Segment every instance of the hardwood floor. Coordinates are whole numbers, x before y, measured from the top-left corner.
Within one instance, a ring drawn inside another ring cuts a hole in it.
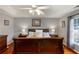
[[[77,54],[66,47],[64,47],[64,54]]]
[[[12,54],[13,52],[13,44],[9,44],[11,45],[8,45],[7,50],[2,53],[3,54]]]
[[[13,50],[13,44],[12,44],[8,45],[8,46],[7,50],[2,53],[3,54],[12,54]],[[76,54],[74,52],[70,50],[66,47],[64,47],[64,54]]]

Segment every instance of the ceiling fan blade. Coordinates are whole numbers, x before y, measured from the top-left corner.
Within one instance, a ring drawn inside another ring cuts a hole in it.
[[[34,11],[31,9],[30,8],[29,13],[33,13]]]
[[[21,9],[25,9],[29,10],[33,8],[19,8]]]
[[[42,6],[40,7],[36,8],[38,9],[48,9],[50,7],[46,6]]]

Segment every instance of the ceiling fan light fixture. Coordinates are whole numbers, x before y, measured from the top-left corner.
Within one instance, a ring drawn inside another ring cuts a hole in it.
[[[38,15],[40,15],[41,14],[39,10],[37,9],[35,10]]]
[[[32,11],[30,8],[29,13],[33,13],[33,9]]]
[[[29,13],[33,15],[35,14],[35,11],[33,10],[29,10]]]
[[[41,10],[37,9],[33,10],[34,9],[30,9],[29,12],[30,14],[35,15],[35,14],[39,15],[44,14]]]
[[[31,5],[31,8],[19,8],[23,10],[28,10],[29,13],[33,15],[43,15],[44,14],[43,10],[46,9],[50,8],[47,6],[43,6]]]
[[[43,12],[38,9],[34,10],[36,11],[38,15],[45,14]]]

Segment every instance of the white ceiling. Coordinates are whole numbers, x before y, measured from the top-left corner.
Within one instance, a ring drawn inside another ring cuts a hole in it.
[[[70,11],[76,10],[73,8],[77,5],[36,5],[39,6],[48,6],[49,8],[50,9],[42,10],[45,14],[44,15],[36,16],[31,15],[28,11],[29,10],[23,10],[19,9],[22,8],[26,7],[27,8],[32,6],[30,5],[0,5],[0,9],[4,10],[10,14],[14,17],[47,17],[58,18],[62,16],[67,13],[72,12]]]

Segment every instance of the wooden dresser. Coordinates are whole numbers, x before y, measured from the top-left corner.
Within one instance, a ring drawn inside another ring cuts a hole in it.
[[[35,38],[21,37],[15,37],[13,38],[14,44],[14,53],[19,54],[63,54],[64,53],[63,48],[63,38],[59,37],[43,38],[45,37],[41,38]]]
[[[7,35],[0,35],[0,53],[1,53],[6,50],[7,46]]]

